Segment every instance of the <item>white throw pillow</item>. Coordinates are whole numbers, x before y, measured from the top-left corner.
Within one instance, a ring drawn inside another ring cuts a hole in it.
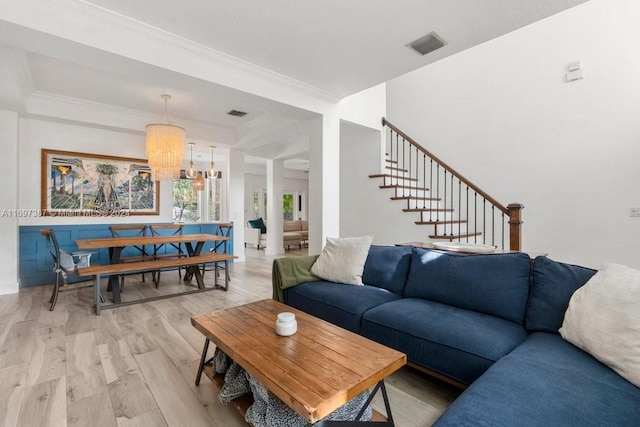
[[[604,268],[596,273],[588,282],[574,293],[570,300],[563,324],[559,332],[564,339],[594,356],[636,386],[640,387],[640,271],[612,263],[605,263]]]
[[[342,238],[333,238],[327,237],[325,246],[318,258],[311,268],[311,273],[325,280],[340,283],[356,285],[363,285],[362,278],[364,267],[373,238],[372,236],[363,236],[365,237]]]

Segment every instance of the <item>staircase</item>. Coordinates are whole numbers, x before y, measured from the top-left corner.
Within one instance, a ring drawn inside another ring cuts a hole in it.
[[[381,189],[392,190],[391,200],[405,202],[402,212],[419,214],[416,224],[430,226],[432,233],[427,235],[430,240],[438,240],[491,245],[503,250],[521,250],[521,204],[514,203],[504,206],[383,118],[382,123],[386,130],[386,156],[384,173],[369,175],[370,178],[382,179]]]

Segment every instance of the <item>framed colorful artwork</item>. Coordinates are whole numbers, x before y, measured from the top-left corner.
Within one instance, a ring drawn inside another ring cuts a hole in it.
[[[42,173],[41,184],[41,206],[43,215],[58,216],[118,216],[141,215],[159,215],[159,181],[154,181],[147,160],[94,154],[42,149],[41,168]]]

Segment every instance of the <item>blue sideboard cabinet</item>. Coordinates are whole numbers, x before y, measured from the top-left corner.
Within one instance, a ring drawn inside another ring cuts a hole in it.
[[[109,228],[110,224],[83,225],[55,225],[19,226],[19,264],[20,286],[27,287],[49,285],[55,283],[55,275],[53,271],[53,261],[46,245],[45,238],[39,233],[42,228],[52,228],[56,234],[61,248],[69,252],[78,251],[75,241],[79,239],[112,237]],[[196,223],[192,224],[184,224],[183,234],[196,234],[200,233],[215,234],[218,230],[218,223]],[[91,264],[109,264],[108,249],[95,250],[91,258]],[[233,232],[227,247],[227,252],[233,254]],[[207,242],[203,249],[203,253],[212,248],[215,242]],[[168,251],[172,249],[169,245],[165,245]],[[149,247],[150,254],[154,248]],[[127,253],[125,248],[123,255]]]

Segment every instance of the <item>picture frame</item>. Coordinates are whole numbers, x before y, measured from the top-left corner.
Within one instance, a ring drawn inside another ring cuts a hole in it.
[[[88,153],[41,149],[41,207],[43,215],[54,216],[118,216],[141,215],[159,215],[159,203],[160,185],[159,181],[154,181],[147,160],[134,158],[112,156]]]

